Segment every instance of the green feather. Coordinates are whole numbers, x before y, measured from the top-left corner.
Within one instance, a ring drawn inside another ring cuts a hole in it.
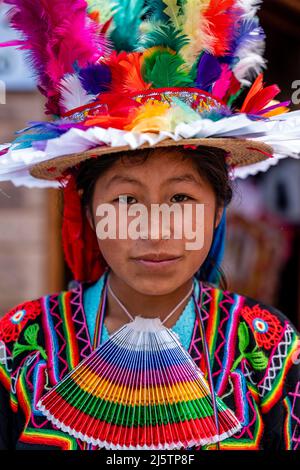
[[[189,42],[188,37],[177,30],[174,27],[170,22],[166,24],[162,24],[154,25],[152,30],[146,35],[141,44],[144,49],[150,48],[155,46],[159,46],[168,47],[174,51],[179,52],[181,48]]]
[[[110,39],[117,51],[125,51],[129,52],[135,50],[139,44],[140,33],[139,29],[142,21],[142,17],[146,14],[147,10],[144,6],[144,0],[114,0],[112,3],[113,8],[116,7],[113,17],[113,28],[110,34]]]
[[[178,55],[174,55],[166,51],[162,51],[158,50],[149,57],[145,58],[142,70],[143,77],[146,82],[151,83],[153,88],[170,87],[189,86],[192,82],[186,69],[184,60]]]
[[[165,22],[168,20],[168,16],[164,13],[164,10],[166,6],[162,0],[148,0],[144,3],[149,6],[149,15],[151,20],[154,21],[161,21]]]

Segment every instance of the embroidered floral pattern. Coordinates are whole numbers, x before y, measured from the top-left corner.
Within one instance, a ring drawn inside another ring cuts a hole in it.
[[[243,358],[247,359],[248,361],[255,370],[264,370],[267,366],[268,360],[264,353],[260,350],[257,345],[252,351],[247,351],[250,341],[248,326],[245,322],[241,322],[238,329],[239,348],[240,354],[234,363],[231,370],[234,371]]]
[[[22,344],[17,341],[14,345],[13,350],[13,357],[15,357],[25,351],[33,351],[35,350],[40,351],[41,355],[43,359],[47,359],[47,355],[45,351],[42,347],[38,345],[38,339],[39,325],[35,323],[35,324],[28,326],[24,332],[24,337],[27,344]]]
[[[41,305],[39,301],[32,301],[21,304],[17,306],[11,311],[1,319],[0,326],[0,339],[6,342],[13,341],[17,341],[20,331],[22,330],[29,320],[33,320],[40,315],[41,311]]]
[[[267,309],[262,309],[258,304],[253,307],[246,306],[242,309],[241,314],[245,320],[249,325],[255,336],[255,338],[259,347],[262,347],[268,350],[275,346],[280,339],[283,329],[278,318],[270,313]]]

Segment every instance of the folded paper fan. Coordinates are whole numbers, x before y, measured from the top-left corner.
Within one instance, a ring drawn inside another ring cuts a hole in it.
[[[241,426],[233,412],[217,396],[218,426],[217,430],[212,399],[209,387],[201,371],[188,353],[183,347],[174,332],[164,326],[159,318],[146,318],[137,315],[134,320],[124,325],[110,336],[110,338],[98,347],[59,383],[42,397],[37,406],[42,413],[56,426],[73,436],[91,444],[108,449],[134,449],[138,450],[155,449],[178,449],[218,442],[230,436],[240,430]]]

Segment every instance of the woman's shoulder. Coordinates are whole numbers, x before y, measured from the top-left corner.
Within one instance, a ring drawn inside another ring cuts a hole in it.
[[[0,342],[7,344],[17,342],[20,336],[29,325],[35,325],[34,329],[41,328],[42,314],[46,307],[51,302],[55,304],[59,301],[59,298],[66,294],[78,291],[82,284],[78,282],[69,284],[66,289],[45,294],[35,298],[27,300],[15,305],[4,314],[0,319]]]
[[[223,308],[223,305],[226,305],[226,300],[229,305],[234,303],[237,307],[240,321],[244,321],[256,332],[262,334],[267,331],[274,336],[278,336],[280,328],[288,325],[299,337],[299,333],[296,327],[288,317],[285,312],[270,304],[245,294],[228,289],[223,289],[215,284],[207,282],[200,282],[211,298],[213,293],[215,298],[218,293],[219,303],[219,308]]]

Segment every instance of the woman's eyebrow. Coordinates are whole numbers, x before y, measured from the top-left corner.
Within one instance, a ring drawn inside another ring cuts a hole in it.
[[[141,186],[144,186],[142,182],[134,178],[128,176],[120,175],[115,175],[110,179],[106,185],[106,189],[107,188],[113,184],[116,183],[120,183],[124,182],[137,184]]]
[[[198,185],[202,186],[202,182],[198,179],[196,179],[194,175],[192,173],[188,173],[186,174],[180,175],[173,177],[169,178],[164,182],[174,182],[172,183],[179,182],[187,182],[194,183]]]
[[[185,174],[171,177],[163,181],[164,184],[169,183],[173,183],[186,182],[196,184],[199,186],[203,186],[200,180],[195,178],[195,177],[192,173],[189,173]],[[112,184],[117,183],[133,183],[143,187],[144,185],[142,182],[134,178],[129,176],[119,175],[114,175],[108,182],[106,185],[106,188],[109,188]]]

